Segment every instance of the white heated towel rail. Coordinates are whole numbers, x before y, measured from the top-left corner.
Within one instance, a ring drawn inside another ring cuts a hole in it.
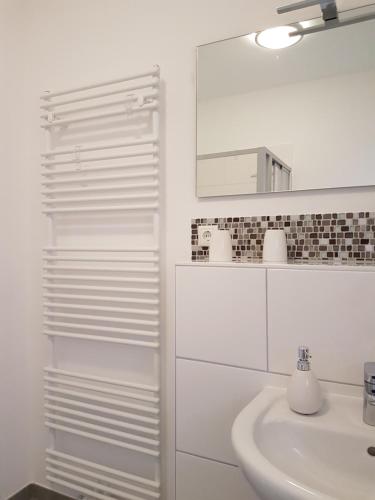
[[[61,433],[152,458],[155,466],[153,476],[116,469],[102,463],[58,449],[55,438],[47,451],[47,478],[51,484],[65,491],[100,500],[118,499],[139,500],[160,498],[160,385],[159,364],[160,335],[159,176],[159,68],[155,67],[149,71],[118,79],[57,92],[48,92],[42,95],[41,127],[48,133],[48,148],[42,155],[42,193],[43,213],[49,217],[51,237],[43,251],[43,332],[53,343],[56,338],[118,345],[123,349],[143,349],[154,352],[155,384],[133,381],[110,378],[95,374],[62,369],[52,356],[44,372],[45,402],[45,424],[52,434]],[[92,217],[117,216],[151,217],[153,243],[142,246],[101,247],[88,245],[64,246],[57,242],[56,229],[61,222],[67,227],[71,217],[86,215]],[[148,121],[151,125],[135,138],[112,141],[100,141],[94,145],[85,141],[87,126],[106,133],[113,122],[135,119],[139,122]],[[56,134],[70,132],[83,135],[78,144],[56,148]]]

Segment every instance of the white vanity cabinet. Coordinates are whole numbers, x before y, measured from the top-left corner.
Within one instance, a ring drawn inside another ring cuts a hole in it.
[[[339,383],[324,386],[336,392],[362,384],[363,366],[365,361],[375,360],[375,268],[288,265],[274,266],[243,264],[214,264],[197,263],[176,266],[176,500],[258,500],[258,497],[239,471],[231,444],[231,426],[237,414],[267,385],[286,387],[289,374],[295,369],[297,350],[300,344],[309,344],[313,357],[313,367],[320,379]]]

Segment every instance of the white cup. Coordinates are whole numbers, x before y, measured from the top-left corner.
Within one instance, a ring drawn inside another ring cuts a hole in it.
[[[210,244],[209,255],[209,262],[232,262],[232,243],[230,234],[228,230],[218,230],[212,232]]]
[[[265,233],[263,247],[263,262],[268,263],[287,263],[287,246],[286,237],[285,233],[283,229],[268,229]]]

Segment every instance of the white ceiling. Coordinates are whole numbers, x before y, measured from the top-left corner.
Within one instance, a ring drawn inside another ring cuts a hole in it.
[[[246,36],[239,37],[202,46],[198,50],[198,100],[203,100],[215,98],[304,81],[375,69],[375,20],[307,35],[298,43],[291,47],[279,50],[271,50],[262,48],[258,46]]]

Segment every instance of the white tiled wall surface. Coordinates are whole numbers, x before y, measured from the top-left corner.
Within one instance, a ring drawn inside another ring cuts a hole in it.
[[[290,374],[294,368],[296,347],[302,343],[310,346],[313,357],[313,366],[318,378],[351,384],[363,384],[363,362],[375,359],[375,272],[350,271],[268,270],[268,329],[269,367],[270,371]]]
[[[203,362],[189,361],[178,359],[176,372],[177,396],[176,402],[177,422],[177,449],[235,465],[236,461],[231,444],[231,427],[236,416],[261,390],[265,385],[285,385],[287,377],[268,373],[226,366]]]
[[[177,356],[263,370],[267,369],[266,350],[266,271],[262,269],[246,269],[195,267],[178,267],[176,275],[177,339],[176,337]]]
[[[176,458],[177,483],[176,481],[177,496],[178,500],[259,500],[259,498],[249,485],[237,467],[215,462],[186,454],[178,452]]]
[[[375,272],[316,267],[310,270],[294,268],[270,269],[259,267],[203,266],[176,266],[176,296],[177,306],[176,329],[177,354],[176,369],[176,398],[177,500],[223,500],[229,498],[257,500],[256,496],[239,472],[231,445],[230,434],[234,417],[267,385],[285,386],[295,365],[297,348],[301,344],[310,345],[313,356],[313,367],[320,379],[347,384],[362,384],[364,361],[375,359],[374,327],[375,323]],[[344,390],[344,385],[331,384],[328,390]]]

